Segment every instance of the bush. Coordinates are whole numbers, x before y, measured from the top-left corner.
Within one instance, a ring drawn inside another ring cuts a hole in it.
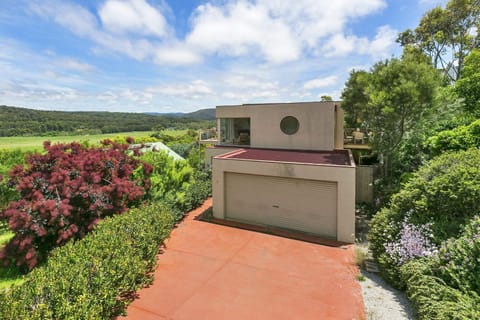
[[[465,293],[449,286],[440,278],[433,274],[431,259],[424,259],[420,260],[412,260],[401,267],[401,277],[407,288],[407,294],[417,310],[417,315],[420,320],[428,320],[433,319],[444,320],[459,319],[457,320],[472,319],[480,319],[480,310],[478,307],[480,300],[479,296],[474,293]]]
[[[406,284],[408,297],[414,302],[421,319],[480,319],[480,295],[480,216],[476,216],[468,223],[460,237],[450,239],[444,242],[440,248],[439,253],[428,258],[409,262],[400,268],[402,282]]]
[[[470,124],[457,127],[453,129],[439,132],[438,134],[429,138],[426,143],[426,147],[433,156],[441,154],[442,152],[449,151],[465,150],[474,147],[480,147],[480,120],[476,120]]]
[[[148,198],[152,201],[161,201],[170,207],[172,213],[177,221],[181,219],[185,213],[199,206],[211,193],[211,177],[210,173],[198,168],[195,171],[186,160],[175,160],[166,153],[161,151],[159,152],[148,152],[139,157],[153,167],[153,171],[150,177],[151,187],[148,193]],[[144,175],[140,171],[139,176]]]
[[[81,239],[102,218],[126,211],[128,207],[137,203],[142,198],[149,183],[147,178],[140,180],[132,180],[135,169],[144,171],[146,177],[152,168],[125,154],[128,146],[105,141],[103,148],[85,147],[77,143],[51,145],[45,143],[46,155],[35,154],[28,157],[26,166],[15,166],[10,173],[10,177],[20,193],[21,200],[12,202],[0,214],[0,218],[8,220],[9,228],[16,233],[0,254],[0,258],[5,265],[13,263],[25,269],[31,269],[44,260],[51,249],[66,243],[71,239]]]
[[[173,225],[172,217],[165,207],[151,205],[131,210],[124,214],[106,219],[97,225],[93,231],[80,241],[71,242],[60,248],[55,249],[46,264],[37,268],[27,275],[25,283],[13,287],[0,295],[0,319],[108,319],[121,313],[132,299],[132,294],[141,287],[152,282],[151,273],[154,269],[160,243],[168,236]]]
[[[480,151],[475,149],[456,153],[448,153],[432,160],[418,170],[399,192],[393,196],[389,207],[383,209],[372,219],[371,228],[369,235],[370,245],[373,255],[380,265],[381,270],[386,279],[395,285],[402,286],[398,276],[398,261],[386,253],[386,245],[400,240],[402,226],[404,222],[418,226],[429,224],[432,234],[432,242],[436,245],[449,238],[458,236],[462,225],[466,224],[470,218],[480,211]]]

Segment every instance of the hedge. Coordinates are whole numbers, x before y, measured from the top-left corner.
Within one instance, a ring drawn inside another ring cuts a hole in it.
[[[95,227],[94,231],[81,240],[75,242],[71,241],[64,246],[53,250],[46,264],[35,269],[26,276],[26,281],[21,285],[12,287],[0,295],[0,319],[107,319],[121,313],[132,299],[135,291],[151,282],[159,246],[169,234],[173,225],[173,217],[166,207],[154,204],[138,208],[117,216],[105,219]]]

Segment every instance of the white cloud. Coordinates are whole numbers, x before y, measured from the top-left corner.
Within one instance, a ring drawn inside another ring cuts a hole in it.
[[[359,37],[352,35],[345,36],[344,34],[337,34],[333,36],[328,40],[323,49],[323,52],[326,57],[341,56],[345,56],[352,53],[369,55],[375,58],[384,58],[389,55],[391,47],[395,44],[395,40],[398,34],[398,31],[393,29],[390,26],[386,25],[378,28],[374,39],[370,41],[367,37]]]
[[[63,58],[57,61],[58,66],[65,69],[82,72],[86,73],[91,72],[95,70],[95,67],[90,64],[78,61],[78,60],[70,58]]]
[[[336,76],[327,76],[329,77],[313,79],[306,82],[303,84],[304,89],[313,89],[331,86],[336,84],[338,80]]]
[[[132,32],[140,34],[162,37],[166,35],[167,31],[167,24],[163,14],[144,0],[108,0],[99,8],[99,15],[104,27],[111,32],[116,33],[125,33]]]
[[[198,63],[202,61],[202,57],[198,54],[181,43],[174,44],[168,44],[157,48],[154,54],[154,60],[157,64],[162,65],[183,65],[194,64]]]
[[[152,94],[157,94],[166,96],[170,96],[197,99],[201,97],[213,94],[213,90],[211,88],[208,83],[202,80],[195,80],[188,83],[165,85],[147,88],[146,91]]]
[[[215,6],[208,4],[199,6],[192,21],[192,31],[185,40],[187,44],[204,52],[236,56],[260,52],[269,61],[277,63],[298,59],[300,52],[300,48],[289,28],[282,21],[272,18],[269,14],[267,8],[242,1],[236,3],[229,4],[224,7]]]

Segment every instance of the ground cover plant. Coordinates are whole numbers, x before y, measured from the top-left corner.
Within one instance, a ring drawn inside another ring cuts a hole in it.
[[[71,242],[53,251],[47,263],[35,269],[25,276],[25,282],[0,293],[0,319],[108,319],[121,313],[133,298],[134,292],[152,281],[152,272],[155,267],[159,246],[169,234],[173,224],[173,217],[167,208],[158,204],[150,204],[103,220],[82,240]]]
[[[148,175],[151,171],[151,167],[128,155],[127,151],[128,145],[114,143],[105,140],[102,147],[86,147],[78,143],[52,145],[45,143],[45,154],[33,154],[28,157],[25,166],[15,166],[10,173],[10,180],[20,193],[21,199],[9,203],[8,207],[0,213],[0,218],[8,221],[8,226],[15,234],[0,253],[0,259],[4,266],[14,264],[28,271],[45,259],[51,249],[65,244],[71,239],[80,239],[96,225],[100,219],[125,211],[131,206],[140,202],[149,186]],[[133,172],[140,169],[145,173],[144,180],[133,180]]]

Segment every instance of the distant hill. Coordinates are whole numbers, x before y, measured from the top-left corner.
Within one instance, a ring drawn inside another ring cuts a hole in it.
[[[146,113],[146,114],[158,116],[176,117],[189,118],[187,119],[198,120],[214,120],[216,119],[215,112],[215,108],[210,108],[206,109],[201,109],[193,112],[187,113],[183,113],[179,112],[175,113]]]
[[[185,114],[180,117],[169,116],[165,115],[153,115],[141,113],[97,112],[79,112],[51,111],[37,110],[7,106],[0,106],[0,136],[56,135],[63,134],[83,134],[110,133],[134,131],[144,131],[159,130],[163,128],[192,129],[198,129],[212,126],[213,123],[203,120],[200,116]]]

